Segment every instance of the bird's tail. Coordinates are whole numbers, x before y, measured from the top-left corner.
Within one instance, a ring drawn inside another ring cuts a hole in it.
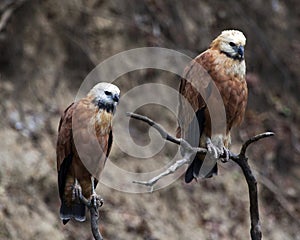
[[[60,217],[63,222],[63,224],[65,224],[72,218],[76,220],[77,221],[82,222],[86,220],[85,212],[86,208],[84,204],[80,203],[72,203],[69,207],[63,200],[61,205],[60,212]]]
[[[203,164],[203,163],[205,156],[206,155],[201,154],[197,154],[194,159],[193,161],[188,168],[185,175],[185,181],[186,183],[190,183],[194,178],[196,179],[200,177],[200,170]],[[204,176],[201,176],[205,178],[210,178],[217,174],[218,170],[217,164],[215,164],[213,168]]]

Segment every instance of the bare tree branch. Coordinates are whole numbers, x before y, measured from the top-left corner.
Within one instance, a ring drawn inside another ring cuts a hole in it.
[[[272,132],[264,132],[266,133],[262,133],[250,138],[250,139],[247,140],[243,145],[240,151],[240,154],[239,155],[245,156],[246,152],[247,149],[249,145],[255,142],[260,140],[261,139],[272,136],[275,134]]]
[[[169,134],[168,134],[164,128],[149,118],[148,117],[133,113],[129,112],[125,113],[130,117],[135,119],[143,121],[147,123],[151,126],[155,128],[160,134],[162,137],[162,138],[179,145],[180,143],[181,145],[181,140],[173,137]]]
[[[229,154],[229,158],[233,161],[237,163],[241,168],[245,177],[248,187],[249,192],[250,208],[251,230],[250,228],[251,240],[261,240],[262,236],[260,222],[259,218],[258,199],[257,186],[257,182],[248,163],[248,159],[246,156],[246,151],[249,146],[253,143],[267,137],[273,136],[275,134],[271,132],[266,132],[255,136],[246,141],[243,145],[238,155],[231,152]],[[157,130],[163,138],[180,146],[182,151],[183,159],[177,161],[166,170],[157,176],[148,181],[133,181],[136,183],[151,187],[151,191],[153,190],[153,186],[157,183],[157,181],[166,176],[173,173],[178,169],[184,165],[191,163],[196,153],[207,153],[207,150],[203,148],[195,148],[191,146],[188,142],[181,138],[176,138],[172,136],[161,126],[152,120],[144,116],[138,114],[132,113],[126,113],[129,117],[146,122]],[[219,159],[225,156],[219,155]]]
[[[11,1],[6,4],[5,5],[1,7],[0,12],[1,10],[0,25],[0,32],[2,32],[5,28],[8,22],[11,17],[13,12],[19,7],[27,1],[28,0],[14,0],[16,1]]]
[[[90,212],[91,220],[91,228],[93,236],[95,240],[103,240],[103,238],[99,230],[99,226],[98,222],[99,218],[99,209],[103,204],[102,200],[96,199],[92,197],[92,199],[90,200],[86,199],[82,194],[80,197],[80,201],[85,205],[86,205]]]
[[[190,161],[191,160],[187,158],[183,158],[183,159],[176,161],[176,163],[172,165],[165,171],[149,180],[150,181],[133,181],[133,183],[142,184],[140,185],[150,186],[151,188],[150,192],[151,191],[152,193],[155,184],[156,184],[157,181],[166,176],[172,174],[178,170],[176,169],[178,169],[184,165],[189,163]]]
[[[203,148],[195,148],[190,145],[187,141],[181,138],[176,138],[167,133],[167,131],[161,126],[149,118],[148,117],[133,113],[127,113],[127,116],[147,123],[158,131],[162,137],[162,138],[181,146],[183,155],[183,159],[177,161],[172,165],[165,171],[158,175],[148,181],[133,181],[133,183],[135,183],[151,187],[151,191],[153,191],[153,188],[157,181],[166,176],[174,173],[175,172],[184,165],[186,164],[190,164],[193,160],[193,156],[198,153],[207,153],[207,150]]]
[[[241,167],[245,178],[248,185],[250,205],[251,231],[250,229],[251,238],[254,240],[260,240],[262,237],[261,228],[259,218],[258,200],[257,185],[257,180],[256,180],[248,163],[248,159],[246,156],[246,151],[248,147],[251,144],[264,138],[269,137],[274,135],[274,133],[272,132],[265,132],[252,137],[245,142],[242,147],[238,156],[230,158]]]

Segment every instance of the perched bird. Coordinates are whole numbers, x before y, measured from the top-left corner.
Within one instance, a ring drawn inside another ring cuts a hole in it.
[[[244,50],[246,39],[242,32],[235,30],[224,30],[217,38],[213,40],[208,49],[199,55],[185,68],[184,77],[181,81],[179,91],[181,95],[185,98],[194,110],[194,117],[189,117],[185,107],[183,101],[179,99],[179,103],[177,137],[181,137],[195,145],[200,147],[207,148],[210,153],[216,152],[222,155],[226,155],[227,161],[229,157],[228,146],[230,142],[230,130],[242,122],[247,102],[248,92],[245,78],[246,72],[246,68],[244,56]],[[226,133],[212,136],[211,127],[211,116],[207,106],[207,100],[211,96],[210,89],[211,78],[217,88],[222,98],[226,114]],[[185,181],[188,183],[200,177],[211,177],[217,173],[217,164],[204,176],[199,173],[206,154],[197,154],[187,170],[185,176]],[[199,129],[198,139],[193,139],[193,135],[195,120]],[[205,88],[206,96],[201,96],[196,87]],[[199,70],[199,64],[203,67],[205,74]]]
[[[60,217],[65,225],[72,217],[78,221],[84,221],[86,208],[84,204],[79,201],[79,195],[83,195],[86,199],[93,198],[97,198],[95,188],[98,182],[97,178],[103,168],[111,148],[113,139],[112,132],[112,118],[119,100],[120,94],[119,88],[113,84],[102,82],[94,86],[85,97],[76,102],[72,103],[64,112],[59,123],[57,145],[57,161],[58,181],[59,195],[61,200]]]

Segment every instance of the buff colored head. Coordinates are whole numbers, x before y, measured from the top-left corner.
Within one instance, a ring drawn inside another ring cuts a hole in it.
[[[242,32],[237,30],[225,30],[211,43],[210,48],[214,50],[218,50],[222,53],[227,54],[225,55],[229,57],[236,60],[244,60],[244,49],[246,42],[246,38]]]
[[[92,88],[88,94],[88,96],[92,97],[92,102],[100,108],[98,109],[104,109],[109,112],[113,112],[114,113],[117,103],[118,104],[120,96],[120,91],[118,87],[110,83],[102,82],[96,85]]]

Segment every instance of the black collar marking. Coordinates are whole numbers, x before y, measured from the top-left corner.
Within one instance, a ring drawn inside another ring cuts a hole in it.
[[[233,56],[226,52],[222,51],[220,52],[226,55],[226,56],[235,60],[239,60],[240,61],[244,60],[244,56],[242,56],[238,54],[235,56]]]
[[[115,105],[111,103],[105,103],[100,100],[96,101],[98,100],[93,100],[93,103],[100,109],[102,109],[108,112],[109,113],[113,113],[115,110]]]

